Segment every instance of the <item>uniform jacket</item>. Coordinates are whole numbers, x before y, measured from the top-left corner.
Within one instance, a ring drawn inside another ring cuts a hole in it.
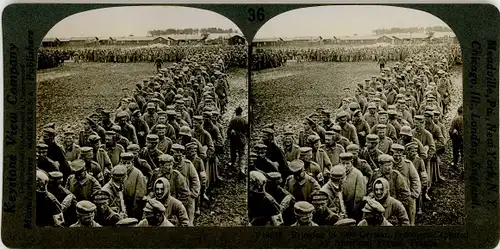
[[[150,165],[148,164],[146,160],[139,158],[136,157],[134,160],[134,167],[141,171],[141,172],[146,178],[149,181],[151,177],[153,174],[153,170],[152,170]]]
[[[75,177],[74,175],[70,175],[68,178],[65,188],[75,195],[77,201],[87,200],[92,201],[92,196],[93,194],[101,189],[101,185],[99,183],[95,178],[88,174],[87,173],[85,178],[82,182],[78,182]]]
[[[242,148],[244,147],[246,143],[246,139],[248,128],[247,120],[244,117],[240,116],[235,116],[229,123],[227,131],[227,136],[230,141],[232,147],[233,146],[234,146],[238,148]]]
[[[166,207],[165,215],[170,222],[175,225],[188,226],[190,225],[190,221],[185,207],[184,206],[181,201],[178,200],[170,195],[170,191],[165,191],[163,195],[155,198],[162,203]],[[155,182],[154,186],[156,186],[157,181],[162,181],[165,187],[166,186],[165,179],[160,178]],[[153,186],[153,192],[156,192]]]
[[[347,215],[357,220],[361,220],[362,211],[360,210],[363,208],[362,204],[362,200],[366,193],[366,187],[367,181],[361,172],[353,166],[350,171],[346,175],[346,179],[343,183],[342,187],[343,197]]]
[[[103,212],[98,211],[100,210],[96,210],[94,220],[99,224],[104,227],[115,227],[117,223],[117,222],[121,220],[120,215],[119,215],[115,212],[108,206],[108,208]]]
[[[215,151],[215,148],[214,143],[211,136],[209,132],[203,129],[201,131],[197,131],[195,128],[192,133],[193,137],[199,141],[202,146],[207,148],[198,148],[204,151],[207,157],[211,158]]]
[[[329,172],[332,166],[333,166],[327,154],[322,148],[318,148],[318,149],[315,154],[313,151],[313,160],[317,163],[320,168],[321,171],[324,175],[325,170]]]
[[[378,163],[378,156],[385,154],[382,151],[377,148],[371,151],[366,147],[362,149],[360,153],[359,158],[366,160],[367,162],[370,166],[372,170],[375,170],[379,168]]]
[[[108,169],[109,171],[111,170],[113,165],[110,158],[107,153],[103,144],[100,148],[99,147],[95,153],[94,151],[94,160],[100,165],[103,172],[104,172],[104,169]]]
[[[389,222],[393,224],[397,224],[401,226],[409,226],[410,224],[408,215],[402,203],[391,196],[390,197],[389,189],[390,187],[388,182],[385,178],[381,178],[380,181],[383,186],[384,196],[380,199],[376,199],[385,209],[384,216]],[[375,181],[373,184],[372,189],[374,189],[374,184],[379,181]]]
[[[48,146],[48,150],[47,157],[59,163],[59,171],[64,174],[63,175],[63,179],[67,179],[67,177],[71,174],[71,170],[67,161],[66,160],[66,156],[64,151],[60,145],[55,142],[52,143],[47,143]]]
[[[413,164],[410,160],[406,159],[403,158],[401,162],[399,164],[397,163],[394,164],[394,169],[398,170],[406,179],[407,185],[409,186],[411,194],[411,197],[415,198],[415,199],[419,197],[421,192],[421,184],[419,175]]]
[[[103,186],[102,191],[105,191],[109,193],[110,197],[109,202],[109,206],[112,210],[120,215],[124,215],[128,212],[126,209],[124,198],[124,188],[123,184],[119,190],[112,182],[112,180],[111,180]]]
[[[75,160],[80,158],[81,150],[79,145],[73,143],[68,150],[63,145],[62,148],[64,151],[66,156],[66,160],[69,162],[71,162]]]
[[[171,175],[161,175],[159,170],[155,170],[151,180],[149,183],[148,190],[150,197],[154,196],[154,192],[152,192],[154,186],[154,182],[160,177],[164,177],[168,179],[170,184],[170,195],[182,202],[184,206],[187,206],[188,199],[190,195],[190,191],[185,178],[179,171],[173,169]]]
[[[326,153],[330,161],[332,166],[334,166],[340,163],[340,159],[339,156],[340,154],[345,152],[345,148],[340,145],[341,144],[335,143],[335,145],[331,147],[327,145],[325,145],[324,150]]]
[[[174,169],[175,169],[182,173],[182,174],[185,178],[187,180],[187,184],[190,191],[190,197],[193,198],[197,198],[200,192],[200,188],[201,188],[200,182],[197,171],[196,170],[193,164],[189,160],[185,159],[183,159],[183,161],[179,164],[181,165],[174,165]]]
[[[409,203],[411,194],[410,189],[408,185],[405,177],[397,170],[393,169],[388,175],[382,175],[380,170],[375,171],[370,180],[368,186],[369,187],[368,192],[372,192],[373,191],[372,187],[375,180],[381,177],[385,178],[389,183],[390,188],[389,192],[391,196],[402,202],[405,207],[407,207]]]
[[[284,151],[286,160],[289,162],[294,161],[292,160],[298,159],[300,155],[300,150],[299,152],[300,147],[298,145],[294,144],[293,144],[288,148],[284,147]]]
[[[426,166],[424,160],[417,155],[416,157],[411,160],[415,168],[418,173],[422,187],[423,187],[427,186],[428,176],[426,169]],[[410,157],[409,157],[410,159],[412,158]]]
[[[163,154],[161,151],[156,148],[154,150],[150,150],[146,147],[144,147],[139,154],[142,159],[146,160],[146,161],[151,167],[154,170],[159,167],[159,161],[158,157]]]
[[[136,132],[135,128],[132,124],[128,123],[125,123],[121,128],[121,135],[128,139],[128,140],[134,144],[138,144],[138,141]]]
[[[321,179],[318,179],[318,175],[321,173],[322,175],[323,173],[320,167],[316,162],[312,161],[308,162],[310,163],[304,162],[304,169],[306,172],[306,174],[308,174],[315,179],[321,184]]]
[[[175,227],[174,226],[174,225],[164,216],[163,222],[159,225],[154,227]],[[147,219],[143,219],[138,223],[137,227],[153,227],[153,226],[148,223]]]
[[[304,179],[303,179],[299,182],[297,182],[295,178],[292,175],[288,177],[286,181],[284,186],[286,190],[294,196],[296,201],[310,201],[310,198],[311,194],[315,192],[320,190],[320,186],[318,182],[312,177],[310,175],[306,174]]]
[[[287,171],[288,167],[288,164],[283,151],[274,141],[265,145],[267,145],[267,150],[266,157],[270,159],[271,161],[276,162],[278,163],[280,172],[285,171]]]
[[[385,154],[388,154],[390,150],[393,143],[392,139],[386,136],[382,139],[379,139],[379,142],[377,148]]]
[[[427,152],[427,156],[429,156],[433,155],[436,151],[436,147],[432,134],[428,131],[424,129],[423,129],[419,132],[418,133],[416,129],[412,129],[413,137],[417,139],[421,142],[424,147],[426,146],[428,147]]]
[[[373,115],[368,112],[363,115],[363,119],[367,122],[370,127],[372,127],[376,124],[378,123],[378,115],[377,113],[373,114]]]
[[[168,137],[165,136],[163,140],[159,140],[157,148],[159,150],[164,154],[170,154],[170,151],[173,144],[172,140]]]
[[[103,171],[102,173],[101,167],[98,163],[94,161],[90,161],[90,162],[85,161],[85,165],[87,173],[95,178],[101,183],[103,182],[104,178]]]
[[[194,167],[195,168],[199,178],[201,187],[203,188],[205,185],[206,187],[207,179],[204,163],[202,159],[196,155],[195,156],[193,159],[187,159],[191,161]]]
[[[337,187],[336,188],[331,180],[330,179],[320,190],[320,191],[326,193],[328,197],[327,204],[328,208],[334,213],[338,215],[340,219],[346,218],[347,217],[347,213],[341,186]]]
[[[117,165],[120,161],[120,155],[125,152],[125,150],[122,145],[118,144],[117,144],[112,148],[106,148],[106,151],[111,161],[113,167]]]
[[[143,175],[141,171],[134,167],[131,168],[133,169],[129,169],[127,176],[124,181],[124,199],[128,216],[128,217],[143,218],[139,217],[142,212],[141,208],[142,208],[139,204],[147,193],[147,178]]]
[[[153,127],[156,123],[158,118],[158,114],[156,112],[152,114],[151,114],[147,112],[143,114],[142,119],[147,123],[148,127]]]
[[[341,125],[342,130],[341,131],[341,135],[347,138],[351,143],[358,144],[359,146],[359,142],[357,134],[356,129],[352,124],[346,123],[346,126],[345,124],[343,128]]]
[[[371,177],[373,173],[373,171],[371,167],[366,160],[358,158],[353,160],[353,166],[359,170],[363,175],[366,179],[368,181]]]

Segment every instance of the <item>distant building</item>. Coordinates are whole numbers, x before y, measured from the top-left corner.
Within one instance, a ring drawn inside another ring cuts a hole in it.
[[[43,38],[41,45],[41,47],[57,47],[61,45],[61,43],[59,39],[55,38]]]
[[[459,44],[459,41],[454,32],[434,32],[430,40],[436,43],[450,43]]]
[[[99,45],[99,39],[96,37],[73,37],[69,38],[68,46],[73,46],[77,47],[86,46],[94,46]]]
[[[323,45],[323,38],[320,36],[301,36],[303,37],[283,38],[282,38],[284,47],[285,46],[316,46]]]
[[[220,45],[244,45],[246,44],[246,40],[242,34],[236,33],[210,33],[206,39],[205,40],[205,44]]]
[[[98,37],[98,41],[100,45],[114,45],[115,41],[115,39],[111,37]]]
[[[416,43],[420,43],[428,41],[430,41],[430,35],[425,33],[393,33],[395,34],[389,34],[394,38],[400,39],[402,44],[411,43],[415,44]]]
[[[114,38],[113,44],[116,45],[127,45],[131,46],[133,45],[140,46],[156,44],[163,44],[170,45],[171,41],[169,38],[167,38],[160,36],[155,37],[151,36],[141,37],[130,36],[128,37],[120,37]]]
[[[378,40],[379,36],[372,36],[374,35],[366,36],[360,36],[357,35],[353,36],[341,37],[339,38],[340,42],[338,43],[346,45],[368,45],[377,43],[377,38]]]
[[[207,34],[192,34],[188,35],[168,35],[167,37],[171,39],[172,41],[172,45],[189,45],[202,44],[209,35]]]
[[[262,47],[275,46],[279,46],[283,45],[284,41],[282,38],[255,38],[252,43],[255,47]]]

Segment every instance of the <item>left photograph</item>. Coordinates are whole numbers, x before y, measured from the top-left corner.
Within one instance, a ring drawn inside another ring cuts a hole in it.
[[[227,18],[211,11],[186,7],[166,6],[135,6],[98,9],[69,16],[55,25],[44,37],[38,53],[36,123],[37,134],[36,189],[36,226],[41,227],[163,227],[188,226],[247,226],[246,149],[248,139],[247,41],[237,26]]]

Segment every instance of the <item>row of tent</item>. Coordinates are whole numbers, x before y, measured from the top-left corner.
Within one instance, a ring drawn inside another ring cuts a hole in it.
[[[242,34],[234,33],[213,33],[209,34],[201,34],[179,35],[151,36],[106,37],[81,37],[61,38],[45,37],[42,41],[41,47],[81,46],[110,45],[150,45],[154,44],[175,45],[207,44],[221,44],[232,45],[245,44],[245,39]]]
[[[453,32],[437,32],[433,33],[399,33],[384,35],[373,35],[335,36],[331,37],[323,36],[316,36],[296,37],[288,38],[284,37],[262,38],[255,38],[252,43],[258,47],[265,46],[275,46],[298,45],[305,45],[303,44],[314,45],[341,44],[350,45],[366,45],[380,43],[386,43],[394,45],[398,45],[406,43],[433,42],[439,42],[458,43],[458,40],[456,36]]]

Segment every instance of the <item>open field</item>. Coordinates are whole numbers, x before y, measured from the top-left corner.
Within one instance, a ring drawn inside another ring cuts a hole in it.
[[[257,139],[258,132],[264,124],[274,123],[277,134],[283,134],[287,126],[291,126],[293,130],[298,131],[302,121],[305,117],[313,112],[319,107],[324,107],[331,110],[337,109],[343,96],[343,89],[347,87],[354,91],[357,83],[380,72],[376,62],[353,62],[351,63],[290,63],[282,67],[254,72],[251,87],[252,129],[251,134],[252,142]],[[430,195],[433,200],[424,204],[424,214],[416,219],[416,225],[465,225],[465,185],[463,177],[457,172],[449,168],[452,158],[451,141],[448,141],[446,154],[442,160],[441,173],[448,181],[444,183],[434,183]],[[451,111],[445,116],[445,126],[448,127],[462,100],[462,67],[456,67],[452,73],[453,82]],[[277,141],[281,144],[281,137],[277,136]],[[448,134],[444,135],[448,140]],[[392,62],[387,66],[392,66]]]
[[[62,130],[69,125],[77,132],[81,129],[81,120],[99,107],[113,110],[118,106],[119,100],[124,94],[125,88],[131,92],[136,84],[156,73],[156,69],[153,63],[65,63],[63,67],[39,71],[37,75],[37,112],[36,121],[37,133],[45,123],[56,122],[57,131],[60,135]],[[229,148],[225,148],[227,152],[220,168],[221,175],[226,181],[225,186],[214,187],[207,193],[211,199],[211,207],[202,209],[202,216],[195,220],[196,226],[239,226],[247,224],[247,200],[246,183],[242,180],[238,180],[236,176],[236,170],[228,169],[226,164],[229,160]],[[229,72],[230,89],[228,111],[223,117],[225,126],[233,115],[234,109],[239,105],[246,111],[242,114],[246,116],[247,104],[247,85],[245,69],[235,69]],[[36,137],[41,138],[38,132]]]

